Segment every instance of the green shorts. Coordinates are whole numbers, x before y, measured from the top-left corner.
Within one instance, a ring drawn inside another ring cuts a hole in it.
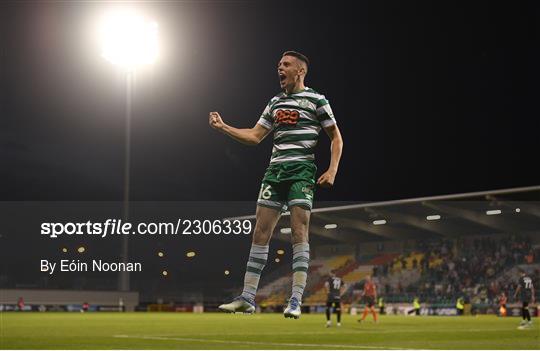
[[[315,186],[315,176],[317,168],[313,162],[287,162],[268,166],[262,181],[257,203],[258,205],[272,208],[283,211],[286,211],[288,207],[295,206],[299,206],[308,210],[312,208]]]

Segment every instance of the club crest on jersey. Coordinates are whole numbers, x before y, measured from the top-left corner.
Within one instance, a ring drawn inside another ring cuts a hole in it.
[[[310,106],[310,102],[306,99],[300,99],[298,102],[299,106],[303,108],[309,108]]]

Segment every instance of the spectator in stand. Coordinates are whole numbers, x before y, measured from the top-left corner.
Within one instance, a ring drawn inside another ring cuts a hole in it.
[[[532,264],[534,261],[534,256],[532,250],[525,256],[525,260],[527,264]]]

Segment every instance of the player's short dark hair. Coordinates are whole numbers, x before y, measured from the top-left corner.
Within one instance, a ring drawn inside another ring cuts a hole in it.
[[[285,56],[292,56],[302,61],[306,64],[307,67],[309,67],[309,59],[303,54],[296,51],[287,51],[283,53],[282,57]]]

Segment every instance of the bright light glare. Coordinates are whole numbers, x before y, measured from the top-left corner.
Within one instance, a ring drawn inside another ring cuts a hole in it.
[[[326,229],[333,229],[337,228],[337,224],[327,224],[323,227]]]
[[[373,224],[376,225],[383,225],[387,223],[386,220],[382,219],[384,220],[377,220],[373,221]]]
[[[102,57],[114,64],[122,67],[128,70],[132,70],[139,66],[155,63],[158,53],[158,26],[156,22],[150,21],[132,11],[119,11],[108,15],[103,22],[100,30]]]
[[[426,217],[426,219],[431,221],[434,220],[438,220],[442,217],[439,215],[430,215]]]

